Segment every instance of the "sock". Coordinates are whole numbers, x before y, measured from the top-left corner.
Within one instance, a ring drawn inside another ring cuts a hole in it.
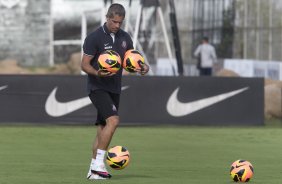
[[[104,163],[104,159],[106,151],[105,150],[97,149],[96,162],[95,163],[99,164],[99,165]]]
[[[92,166],[94,164],[95,160],[93,157],[91,160],[90,166]]]

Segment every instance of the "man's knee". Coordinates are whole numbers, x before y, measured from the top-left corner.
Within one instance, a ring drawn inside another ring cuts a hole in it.
[[[113,116],[109,117],[106,121],[108,126],[111,126],[116,128],[118,126],[119,122],[119,116]]]

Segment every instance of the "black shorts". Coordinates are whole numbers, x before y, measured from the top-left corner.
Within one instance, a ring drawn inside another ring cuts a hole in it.
[[[97,119],[95,124],[98,125],[105,125],[106,123],[106,119],[112,116],[118,115],[119,102],[120,98],[120,94],[111,93],[103,90],[96,90],[90,92],[89,97],[92,102],[92,104],[96,107],[97,111]]]

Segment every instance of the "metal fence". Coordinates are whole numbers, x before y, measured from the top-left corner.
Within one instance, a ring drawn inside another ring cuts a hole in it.
[[[282,61],[282,6],[282,0],[193,0],[193,22],[192,37],[193,49],[203,35],[210,36],[212,44],[216,45],[217,52],[220,58],[237,58],[263,60]]]

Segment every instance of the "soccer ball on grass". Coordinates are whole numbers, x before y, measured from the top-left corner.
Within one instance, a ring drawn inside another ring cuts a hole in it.
[[[248,161],[244,160],[236,160],[236,161],[232,163],[230,171],[230,175],[233,181],[238,182],[247,182],[252,178],[254,171],[252,164]]]
[[[120,170],[125,168],[129,163],[130,159],[130,154],[126,147],[120,146],[113,146],[115,147],[111,147],[107,152],[106,157],[106,163],[112,168],[116,170]]]

